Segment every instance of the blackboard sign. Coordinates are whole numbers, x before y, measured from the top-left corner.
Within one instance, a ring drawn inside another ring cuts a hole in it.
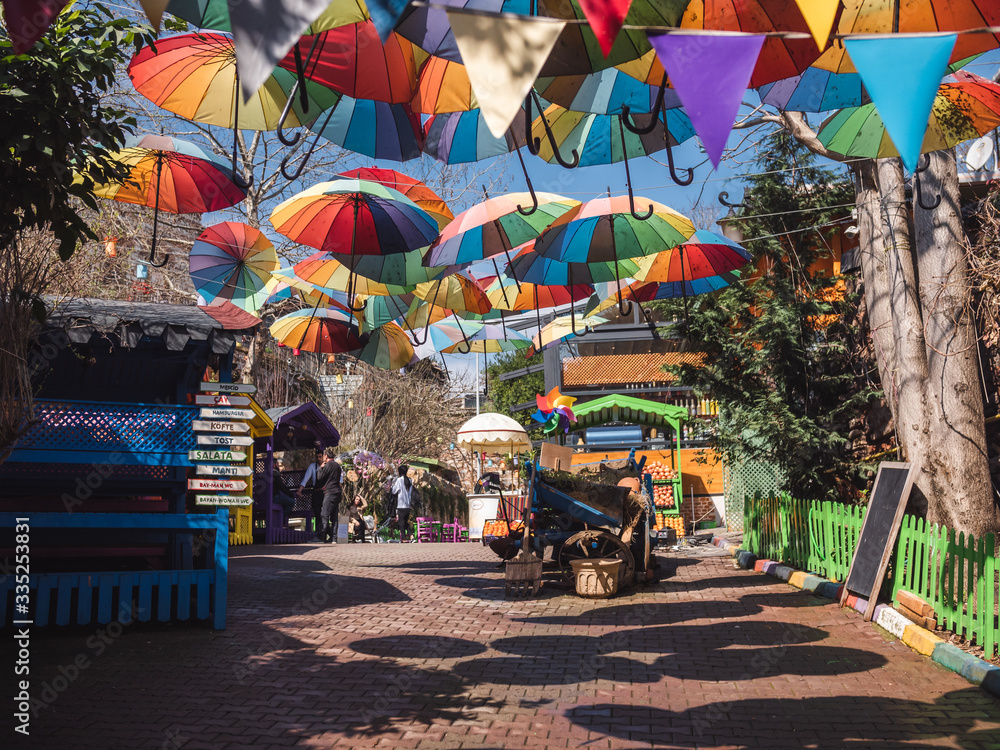
[[[849,592],[867,599],[869,603],[864,618],[867,622],[871,619],[875,609],[875,602],[902,519],[913,481],[910,462],[885,462],[880,465],[841,600],[842,607]]]

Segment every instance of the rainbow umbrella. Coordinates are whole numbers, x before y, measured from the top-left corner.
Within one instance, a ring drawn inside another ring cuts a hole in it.
[[[605,319],[595,316],[588,319],[586,329],[577,328],[575,321],[571,316],[562,316],[546,324],[532,339],[532,346],[527,356],[532,356],[535,352],[560,341],[571,339],[578,336],[594,327],[609,322]]]
[[[515,351],[529,347],[532,343],[530,339],[517,331],[493,324],[487,324],[474,333],[468,336],[466,342],[460,342],[452,345],[442,350],[443,353],[495,353]]]
[[[963,71],[958,71],[940,86],[934,101],[921,149],[921,154],[949,148],[961,142],[982,136],[1000,125],[1000,85]],[[842,155],[869,158],[884,158],[898,156],[897,152],[873,103],[858,107],[841,110],[825,120],[818,132],[818,138],[828,149]]]
[[[137,53],[129,65],[128,73],[136,90],[159,107],[192,121],[221,127],[265,131],[278,129],[285,104],[296,81],[295,73],[277,68],[248,102],[243,100],[238,86],[235,51],[232,38],[221,34],[197,33],[178,35],[157,40],[155,47],[145,47]],[[315,113],[328,109],[339,100],[339,95],[325,86],[307,82],[308,110],[303,110],[299,97],[294,97],[286,124],[291,127],[304,125],[315,117]]]
[[[484,324],[473,321],[465,321],[453,316],[430,324],[429,329],[429,335],[426,343],[435,351],[439,352],[461,343],[467,342],[469,338],[483,328]]]
[[[413,362],[415,358],[414,349],[407,335],[399,325],[393,322],[387,322],[370,333],[366,342],[356,350],[350,352],[355,358],[379,368],[389,370],[397,370]]]
[[[440,278],[448,273],[447,266],[427,267],[422,265],[426,249],[419,249],[408,252],[377,256],[360,256],[350,259],[338,255],[338,262],[350,269],[358,276],[393,287],[410,287]]]
[[[633,281],[622,288],[622,299],[640,303],[664,299],[679,299],[714,292],[727,287],[740,278],[740,271],[733,271],[714,276],[680,282],[653,282]],[[598,314],[620,303],[615,291],[608,294],[594,296],[584,312],[584,317]]]
[[[472,279],[460,273],[454,273],[442,279],[417,285],[413,293],[419,298],[434,305],[447,308],[457,312],[469,312],[481,314],[488,313],[491,309],[490,302],[482,288]]]
[[[443,199],[423,182],[394,170],[372,167],[370,168],[359,168],[341,173],[337,176],[352,179],[359,179],[379,183],[398,191],[411,200],[433,217],[442,229],[455,217]]]
[[[526,215],[518,207],[527,212],[532,204],[532,195],[528,193],[512,193],[491,198],[473,206],[456,217],[441,233],[430,248],[425,260],[428,265],[464,265],[508,251],[536,237],[555,220],[577,206],[579,202],[552,193],[536,193],[538,208]]]
[[[295,274],[294,268],[279,268],[273,272],[273,282],[278,285],[283,285],[296,292],[298,296],[311,306],[319,308],[333,307],[348,313],[352,312],[347,294],[339,290],[321,288],[299,279]],[[360,321],[363,316],[355,311],[355,316]]]
[[[246,198],[245,184],[228,164],[190,142],[165,136],[145,135],[127,137],[122,149],[113,155],[118,162],[128,167],[128,173],[121,181],[96,186],[93,190],[94,195],[114,200],[154,208],[154,215],[150,256],[151,263],[155,255],[159,211],[174,213],[205,213],[230,207]],[[166,260],[152,265],[163,266]]]
[[[502,139],[496,138],[489,130],[478,109],[434,115],[424,125],[424,151],[437,160],[447,164],[470,163],[509,153],[526,144],[524,114],[522,107]]]
[[[416,299],[411,293],[399,295],[377,296],[367,297],[364,312],[364,324],[360,327],[363,332],[373,330],[389,322],[398,322],[404,318],[410,308],[411,303]],[[364,296],[359,295],[359,300]]]
[[[319,114],[310,126],[311,130],[330,142],[349,150],[372,158],[403,162],[418,158],[422,155],[423,133],[419,118],[407,104],[395,104],[343,96],[327,111]]]
[[[579,166],[588,166],[615,163],[627,158],[646,156],[662,149],[678,145],[696,135],[693,126],[682,109],[666,109],[666,129],[662,116],[656,116],[656,124],[649,133],[639,134],[621,127],[619,116],[572,111],[552,104],[544,114],[560,151],[564,153],[574,150],[580,155]],[[545,136],[545,129],[542,118],[536,118],[532,125],[532,135],[540,140],[539,157],[550,163],[557,163],[557,157],[551,142]],[[641,128],[647,127],[654,114],[635,115],[636,125]],[[622,149],[624,135],[625,152]]]
[[[463,64],[438,57],[430,57],[421,66],[411,103],[414,111],[428,115],[473,110],[479,107],[465,68]]]
[[[340,179],[330,182],[320,183],[287,199],[273,210],[270,218],[277,231],[295,242],[328,252],[349,255],[380,255],[405,252],[428,246],[437,237],[437,225],[433,218],[404,195],[381,184],[363,180]]]
[[[359,337],[355,321],[350,315],[335,309],[307,309],[294,312],[277,319],[270,327],[270,334],[282,345],[311,352],[332,354],[351,351],[362,347],[363,341]]]
[[[230,0],[169,0],[166,11],[200,29],[231,32],[230,11]],[[333,0],[321,14],[305,29],[304,34],[317,34],[323,31],[367,20],[369,15],[363,0]]]
[[[486,289],[487,296],[494,308],[506,311],[515,311],[538,310],[567,304],[588,298],[594,291],[593,285],[587,284],[578,284],[570,286],[560,284],[554,285],[544,285],[525,282],[518,282],[504,274],[494,280]]]
[[[267,237],[256,228],[238,222],[223,222],[205,229],[195,241],[189,255],[189,272],[196,291],[211,303],[218,300],[228,300],[242,309],[252,312],[258,311],[275,291],[271,275],[280,265],[273,245]]]
[[[349,299],[347,292],[350,287],[353,295],[378,296],[401,295],[413,292],[413,287],[383,284],[354,273],[344,264],[321,252],[313,255],[289,268],[276,270],[274,275],[307,292],[324,294],[331,297],[342,294]]]
[[[657,88],[638,80],[617,68],[610,68],[593,73],[569,76],[539,77],[534,84],[535,91],[546,101],[572,111],[600,114],[619,114],[625,106],[632,112],[649,113],[657,103]],[[665,88],[664,95],[666,108],[671,109],[681,106],[679,98],[673,88]]]
[[[565,263],[547,258],[535,252],[533,247],[527,247],[516,255],[510,264],[507,274],[518,279],[522,284],[526,282],[543,286],[592,284],[613,281],[626,277],[634,277],[639,271],[644,258],[627,258],[616,261],[584,263]]]

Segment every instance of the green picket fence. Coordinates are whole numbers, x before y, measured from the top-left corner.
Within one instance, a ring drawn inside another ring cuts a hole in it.
[[[914,593],[933,607],[939,625],[983,646],[988,659],[998,650],[997,603],[997,564],[994,535],[990,534],[979,540],[937,525],[928,526],[924,519],[906,515],[903,520],[894,556],[883,591],[895,600],[898,590]],[[745,501],[743,547],[761,558],[778,561],[836,581],[846,580],[864,516],[864,508],[823,501],[798,500],[785,495],[763,497],[758,494]]]

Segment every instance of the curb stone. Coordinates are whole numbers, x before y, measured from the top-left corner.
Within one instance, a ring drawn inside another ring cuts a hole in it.
[[[887,605],[881,604],[876,606],[872,620],[916,652],[929,657],[942,666],[956,673],[995,696],[1000,697],[1000,668],[957,647],[944,641],[934,633],[912,622],[898,611]],[[843,584],[812,575],[777,562],[758,557],[721,537],[712,537],[712,543],[730,552],[739,567],[771,575],[795,587],[835,601],[839,600],[843,590]],[[869,604],[868,600],[849,594],[845,603],[862,614],[866,613]]]

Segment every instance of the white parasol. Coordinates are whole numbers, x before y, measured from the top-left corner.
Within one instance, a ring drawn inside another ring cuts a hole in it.
[[[461,426],[457,434],[457,442],[459,446],[475,451],[489,452],[530,450],[532,446],[524,427],[508,416],[496,413],[484,413],[474,417]]]

